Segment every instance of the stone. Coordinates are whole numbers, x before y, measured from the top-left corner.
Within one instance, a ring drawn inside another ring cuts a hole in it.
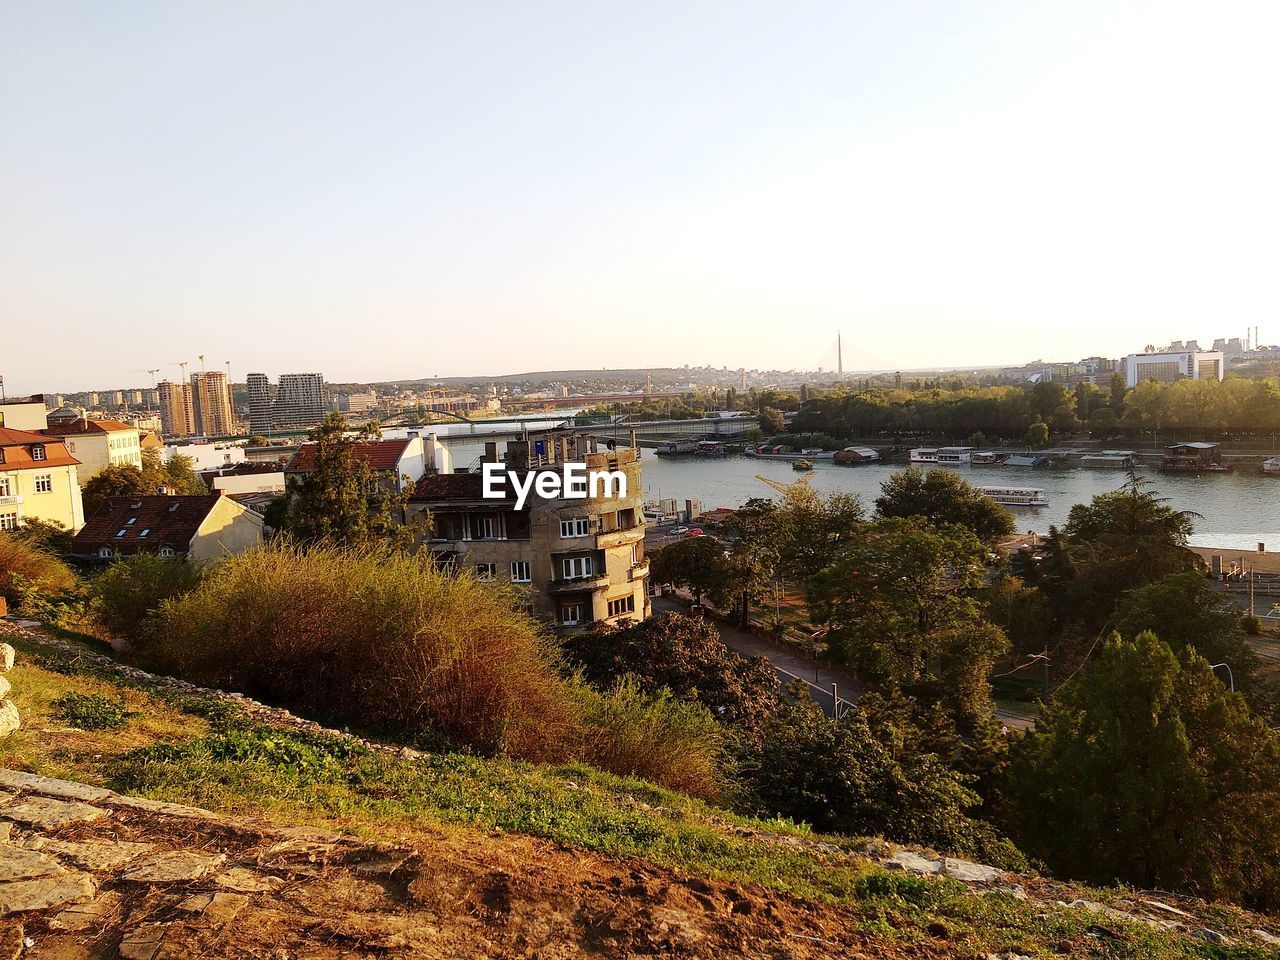
[[[1235,942],[1233,938],[1209,928],[1201,928],[1195,932],[1199,937],[1208,942],[1221,946],[1233,946]]]
[[[32,797],[0,808],[0,817],[43,830],[47,830],[71,824],[96,821],[107,816],[107,811],[78,801],[65,801],[43,797]]]
[[[93,898],[96,891],[92,878],[86,873],[70,872],[59,875],[0,884],[0,916],[84,902]]]
[[[8,737],[18,730],[21,725],[20,715],[15,704],[9,699],[0,700],[0,738]]]
[[[0,882],[29,879],[60,874],[67,872],[56,860],[41,853],[11,844],[0,844]]]
[[[16,652],[13,646],[5,642],[0,642],[0,672],[7,672],[12,670],[15,662]]]
[[[939,874],[943,869],[943,861],[927,857],[913,851],[901,850],[882,864],[888,869],[927,875]]]
[[[235,867],[215,877],[213,881],[215,885],[228,890],[246,893],[266,892],[279,888],[284,882],[281,878],[269,875],[260,874],[242,867]]]
[[[167,928],[161,924],[144,924],[124,935],[119,947],[118,955],[121,960],[152,960],[160,950]]]
[[[948,857],[943,860],[943,873],[947,876],[960,881],[970,883],[989,883],[1002,879],[1003,871],[994,867],[955,858]]]
[[[250,898],[244,893],[219,892],[213,894],[210,904],[202,912],[202,918],[212,923],[221,924],[229,922],[249,903]]]
[[[176,909],[189,913],[201,913],[213,900],[213,893],[202,893],[187,897],[177,904]]]
[[[1264,943],[1273,946],[1280,946],[1280,937],[1261,929],[1255,929],[1251,931],[1255,937]]]
[[[355,864],[354,869],[356,873],[368,876],[391,876],[413,857],[412,851],[401,851],[391,853],[379,852]]]
[[[51,929],[73,932],[77,932],[100,926],[117,913],[120,908],[123,899],[118,892],[108,891],[87,902],[70,906],[50,919],[49,924]]]
[[[210,855],[187,851],[167,851],[147,857],[137,862],[123,874],[123,878],[133,882],[159,884],[200,880],[219,867],[226,858],[221,855]]]
[[[4,676],[0,675],[0,699],[8,698],[12,688],[10,681]]]
[[[26,787],[27,791],[58,799],[74,800],[90,803],[103,803],[113,800],[117,795],[109,790],[77,782],[38,776],[28,774]]]
[[[79,867],[95,873],[108,873],[117,871],[142,856],[154,850],[153,844],[118,841],[66,841],[47,837],[40,849],[55,854]]]
[[[1143,899],[1139,901],[1142,905],[1178,916],[1184,918],[1192,918],[1192,914],[1173,906],[1162,902],[1148,899]]]

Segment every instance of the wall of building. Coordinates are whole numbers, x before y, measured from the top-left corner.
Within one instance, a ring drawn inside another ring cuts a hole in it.
[[[19,523],[32,518],[58,523],[74,531],[80,530],[85,521],[77,468],[74,464],[49,467],[6,471],[0,468],[0,517],[13,517]],[[37,491],[37,480],[42,477],[49,477],[51,489],[47,492]]]
[[[263,537],[263,519],[228,497],[223,497],[213,508],[193,539],[188,556],[193,563],[202,563],[247,551],[261,544]]]
[[[38,401],[0,402],[0,426],[11,429],[37,432],[47,428],[47,411],[42,399]]]

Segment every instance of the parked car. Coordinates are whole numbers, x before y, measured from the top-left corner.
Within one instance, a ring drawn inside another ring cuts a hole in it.
[[[683,536],[689,534],[690,528],[686,526],[677,526],[668,531],[672,536]]]
[[[688,538],[698,537],[704,535],[704,531],[700,528],[688,529],[685,535]]]

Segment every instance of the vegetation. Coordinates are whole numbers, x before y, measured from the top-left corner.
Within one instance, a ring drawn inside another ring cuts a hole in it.
[[[883,483],[882,494],[875,502],[877,516],[884,518],[905,517],[922,517],[935,524],[950,524],[969,528],[983,543],[994,544],[1013,533],[1016,528],[1012,514],[1000,504],[983,495],[954,471],[936,469],[925,472],[912,468],[895,474]]]
[[[52,714],[64,723],[86,730],[101,730],[114,729],[122,726],[129,715],[129,710],[123,700],[110,698],[97,694],[85,694],[70,692],[60,697],[51,704]]]
[[[200,569],[180,558],[167,558],[149,553],[140,553],[114,562],[91,580],[88,591],[90,615],[100,636],[107,641],[123,641],[146,655],[148,645],[153,640],[161,608],[165,602],[183,596],[195,588],[200,582]]]
[[[166,462],[158,449],[142,450],[142,468],[127,466],[108,466],[85,483],[82,492],[85,515],[92,516],[108,499],[118,496],[135,496],[153,495],[163,490],[175,495],[201,495],[210,493],[208,487],[195,472],[190,458],[178,454]]]
[[[1274,909],[1280,901],[1280,742],[1261,720],[1251,714],[1243,698],[1228,691],[1201,656],[1189,647],[1179,656],[1149,631],[1128,642],[1115,635],[1095,662],[1064,687],[1014,753],[1005,790],[1010,829],[1029,854],[1044,859],[1058,874],[1103,884],[1119,880],[1141,886],[1183,890],[1203,897]]]
[[[77,581],[74,573],[64,562],[48,550],[36,539],[0,531],[0,596],[18,610],[40,596],[49,597],[67,593],[76,587]]]

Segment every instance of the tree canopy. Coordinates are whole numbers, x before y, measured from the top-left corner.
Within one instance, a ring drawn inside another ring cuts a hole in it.
[[[1015,532],[1013,515],[1001,505],[980,493],[958,474],[950,470],[936,469],[924,472],[917,468],[912,468],[892,476],[882,484],[882,495],[875,502],[877,516],[884,518],[920,516],[936,524],[951,524],[966,527],[985,543],[993,544]]]

